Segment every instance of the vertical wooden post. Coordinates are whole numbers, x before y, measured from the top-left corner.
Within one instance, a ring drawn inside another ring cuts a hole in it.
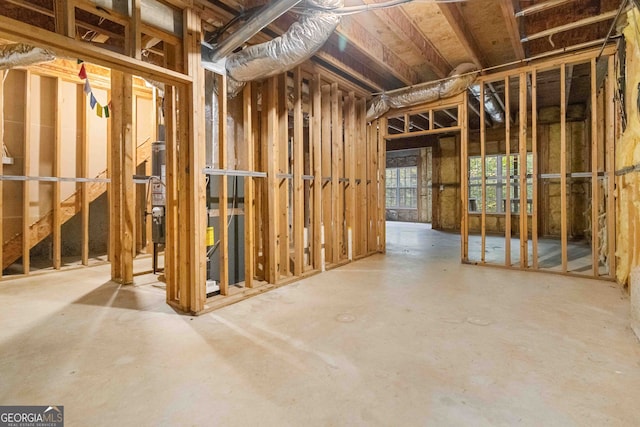
[[[322,129],[321,141],[322,149],[321,167],[322,209],[322,223],[324,227],[324,255],[323,264],[333,261],[333,240],[331,235],[333,226],[332,217],[334,199],[332,197],[332,155],[331,151],[332,147],[331,116],[331,89],[330,85],[322,85],[321,90],[321,107],[322,121],[321,125]]]
[[[228,269],[229,230],[227,225],[229,221],[228,202],[228,177],[226,174],[219,177],[219,244],[218,248],[220,259],[220,282],[219,286],[221,295],[228,295],[229,278]],[[219,128],[218,133],[219,137],[218,142],[219,164],[219,168],[225,170],[228,168],[227,114],[227,84],[226,75],[217,76],[218,82],[218,124]],[[198,89],[201,93],[203,89],[193,87],[194,97],[198,95]],[[197,158],[192,160],[197,163]],[[206,203],[203,199],[202,206]],[[230,215],[234,215],[233,211]]]
[[[365,256],[367,253],[368,227],[367,214],[367,177],[366,173],[367,167],[367,150],[366,127],[366,100],[361,98],[356,101],[356,120],[357,138],[356,142],[357,152],[357,174],[360,181],[357,185],[358,193],[357,203],[358,209],[358,237],[357,235],[358,248],[357,252],[359,256]]]
[[[595,278],[599,276],[599,228],[598,219],[599,199],[598,166],[598,123],[597,104],[596,59],[592,58],[590,62],[590,82],[591,144],[591,230],[592,270],[592,274]]]
[[[615,59],[613,55],[608,58],[608,69],[606,93],[607,93],[606,118],[606,165],[607,187],[607,237],[609,273],[610,277],[615,277],[616,273],[616,259],[615,255],[616,243],[615,239],[616,233],[615,192],[615,141],[616,137],[615,122],[616,103],[615,96]]]
[[[254,226],[255,222],[254,213],[254,177],[245,177],[244,184],[244,207],[245,229],[245,285],[248,289],[253,287],[255,238],[254,233]],[[255,171],[254,158],[254,127],[258,124],[253,121],[252,84],[247,84],[243,90],[244,133],[245,143],[245,154],[246,170],[251,171]]]
[[[136,59],[140,60],[142,55],[141,26],[142,25],[141,18],[141,0],[131,0],[131,23],[128,28],[129,36],[126,40],[127,47],[126,48],[128,55]]]
[[[528,268],[528,224],[527,169],[527,115],[527,87],[526,72],[520,73],[519,88],[519,155],[520,159],[519,174],[520,200],[519,208],[520,218],[520,268]]]
[[[61,165],[62,124],[62,114],[64,110],[62,83],[62,79],[58,77],[56,80],[56,102],[55,119],[54,153],[53,164],[53,176],[60,177]],[[58,271],[61,267],[61,204],[60,181],[53,182],[53,225],[52,229],[53,251],[53,267]],[[80,85],[77,90],[81,90]]]
[[[177,303],[179,308],[184,311],[188,311],[188,306],[180,297],[180,275],[178,260],[180,256],[178,228],[178,178],[177,169],[178,157],[177,144],[176,91],[174,86],[165,86],[164,103],[165,132],[166,150],[166,232],[165,255],[165,276],[167,287],[167,302]]]
[[[469,140],[468,135],[468,95],[465,90],[463,97],[463,102],[459,109],[459,124],[461,127],[461,161],[460,168],[461,172],[460,176],[461,184],[461,203],[462,207],[461,220],[461,260],[464,262],[468,261],[468,233],[469,211],[468,205],[469,195],[469,181],[468,164],[469,160],[468,149]]]
[[[89,141],[91,128],[89,115],[93,113],[87,96],[82,96],[82,133],[80,153],[80,173],[82,178],[91,178],[88,176],[89,158]],[[81,261],[83,265],[88,266],[89,250],[89,202],[88,187],[89,183],[83,181],[80,185],[80,197],[81,207],[80,211],[81,223]],[[133,122],[123,122],[123,126],[132,126],[127,130],[130,132],[135,132],[135,128],[133,128]],[[122,186],[127,179],[132,180],[133,171],[129,176],[123,174],[121,184]],[[130,145],[135,145],[135,139],[132,139]],[[132,94],[132,85],[129,93]],[[133,120],[133,112],[130,119]],[[132,134],[130,138],[136,138]],[[133,100],[125,101],[131,103]],[[124,164],[122,164],[121,168],[124,168]],[[124,156],[122,161],[124,162]]]
[[[134,224],[135,206],[133,182],[134,166],[133,158],[134,154],[133,103],[133,85],[132,76],[113,69],[111,73],[112,104],[114,112],[113,117],[111,167],[112,172],[111,185],[112,193],[110,211],[110,218],[113,222],[110,237],[110,242],[112,258],[112,280],[125,284],[133,284],[134,232]],[[84,201],[86,197],[83,189],[83,212],[85,209]],[[87,150],[83,150],[83,159],[86,159]],[[82,176],[86,176],[85,168]],[[85,250],[83,242],[83,256]],[[87,229],[83,225],[83,231]]]
[[[487,200],[486,187],[486,136],[485,111],[484,107],[485,99],[485,93],[484,82],[480,81],[480,88],[479,100],[480,106],[480,143],[481,177],[481,199],[482,203],[481,216],[481,262],[485,263],[486,243],[486,204]],[[505,117],[505,122],[508,122],[508,117]]]
[[[285,72],[278,76],[278,100],[277,104],[278,122],[278,138],[277,142],[278,146],[277,169],[279,174],[289,174],[289,149],[288,126],[287,85],[287,76]],[[281,276],[288,277],[289,275],[289,185],[291,181],[288,178],[278,179],[278,188],[277,186],[279,216],[278,220],[279,232],[279,268]]]
[[[511,115],[510,106],[510,76],[506,76],[504,81],[505,83],[505,145],[506,165],[507,171],[502,172],[507,178],[506,187],[506,194],[502,196],[505,198],[505,256],[505,266],[511,266],[511,221],[512,217],[511,206],[511,182],[512,178],[511,171],[511,128],[510,119]],[[495,200],[499,207],[502,200]],[[484,108],[484,104],[481,104],[481,108]]]
[[[55,29],[58,34],[62,34],[75,39],[75,0],[58,0],[54,2],[54,9]]]
[[[313,106],[312,135],[311,148],[313,160],[313,227],[313,231],[312,256],[314,269],[321,270],[321,236],[322,214],[322,162],[321,139],[321,74],[314,74],[312,82],[312,100]]]
[[[561,245],[562,271],[567,272],[568,263],[567,250],[567,171],[566,152],[567,148],[566,133],[566,66],[563,62],[560,67],[560,92],[561,98],[560,102],[561,112],[560,123],[561,127],[560,156],[560,169],[561,211]]]
[[[386,140],[383,138],[387,128],[387,119],[384,118],[379,119],[378,144],[379,159],[378,163],[379,185],[379,212],[378,216],[380,225],[379,229],[381,253],[386,253]]]
[[[275,283],[279,280],[278,267],[278,260],[279,256],[278,245],[278,205],[277,190],[278,186],[277,169],[277,155],[279,135],[278,136],[277,92],[278,88],[277,77],[271,77],[266,82],[266,93],[263,93],[263,110],[267,109],[267,172],[268,216],[267,227],[268,231],[267,244],[268,249],[267,254],[267,275],[269,283]]]
[[[532,184],[533,188],[532,201],[532,246],[533,268],[538,270],[538,185],[538,152],[537,129],[537,70],[533,68],[531,77],[532,83],[531,95],[532,113],[532,145],[533,167],[533,173]]]
[[[293,199],[294,207],[293,212],[294,218],[293,222],[294,242],[294,276],[301,276],[304,270],[304,246],[303,242],[304,238],[304,183],[302,177],[304,169],[304,122],[302,106],[302,78],[300,66],[294,68],[294,109],[293,124],[294,128],[293,153],[293,186],[294,190]]]
[[[29,213],[30,201],[30,181],[26,180],[23,183],[23,200],[22,245],[23,274],[28,275],[30,270],[30,217]],[[30,142],[31,114],[30,110],[31,106],[31,72],[27,70],[25,80],[24,117],[24,144],[23,167],[23,172],[24,176],[30,176]]]
[[[346,215],[347,231],[351,230],[351,241],[347,241],[347,250],[349,262],[353,260],[353,255],[355,251],[355,205],[356,197],[355,190],[356,186],[355,179],[355,168],[356,164],[355,153],[355,146],[354,142],[355,138],[355,93],[350,91],[345,101],[345,166],[347,178],[346,197]],[[349,233],[347,237],[349,240]]]
[[[339,263],[342,251],[342,237],[343,215],[340,209],[341,205],[340,200],[342,184],[340,180],[342,174],[341,163],[342,165],[343,149],[342,140],[343,136],[342,131],[342,119],[338,113],[339,92],[337,83],[331,83],[331,114],[330,118],[331,122],[331,178],[332,222],[331,228],[332,252],[332,259],[333,263]],[[329,116],[324,119],[329,121]],[[329,233],[325,227],[325,233]]]

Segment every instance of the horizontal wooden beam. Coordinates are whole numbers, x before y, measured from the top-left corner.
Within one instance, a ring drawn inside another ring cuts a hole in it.
[[[469,28],[457,4],[453,3],[441,3],[437,3],[442,13],[455,33],[458,39],[475,65],[480,68],[484,67],[482,59],[483,56],[468,28]]]
[[[577,21],[551,28],[532,34],[521,39],[522,43],[549,36],[562,32],[604,21],[614,19],[617,14],[617,9],[598,15],[582,19]]]
[[[522,43],[520,40],[520,33],[517,20],[516,19],[512,0],[501,0],[500,5],[501,9],[507,28],[507,32],[517,60],[525,59],[525,54]]]
[[[576,1],[574,0],[551,0],[546,2],[535,4],[531,6],[525,8],[515,13],[515,17],[521,17],[534,14],[560,6]]]
[[[68,56],[74,58],[80,58],[88,62],[144,77],[148,77],[168,84],[177,85],[189,84],[193,80],[189,76],[148,63],[143,62],[121,54],[113,52],[103,48],[49,31],[45,29],[24,23],[4,16],[0,16],[0,38],[16,41],[20,41],[52,49],[58,56]]]
[[[430,41],[407,15],[403,9],[397,8],[378,9],[373,12],[386,23],[392,31],[401,38],[408,41],[422,56],[439,79],[447,76],[452,67]],[[377,4],[383,0],[362,0],[366,4]]]

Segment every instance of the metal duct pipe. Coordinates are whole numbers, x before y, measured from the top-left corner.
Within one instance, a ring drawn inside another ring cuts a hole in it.
[[[385,114],[390,108],[402,108],[416,105],[454,96],[466,90],[475,80],[479,72],[474,64],[464,63],[459,65],[450,72],[448,78],[441,81],[433,82],[421,85],[386,92],[373,98],[368,109],[366,120],[370,122]]]
[[[212,50],[207,47],[203,48],[203,61],[211,62],[215,62],[228,55],[264,28],[301,1],[302,0],[277,0],[273,3],[267,4],[259,10],[237,31],[232,34],[220,43],[214,46]]]
[[[8,69],[20,66],[27,66],[39,63],[53,61],[55,58],[55,54],[50,50],[21,43],[13,43],[0,46],[0,70]]]
[[[485,92],[484,103],[485,112],[487,112],[491,119],[493,123],[504,123],[505,119],[504,112],[493,94]],[[479,101],[480,95],[480,88],[477,84],[469,87],[470,92],[472,93],[475,98]],[[504,101],[508,103],[508,100]]]
[[[316,9],[326,9],[326,11],[309,9],[298,22],[293,23],[285,33],[267,42],[249,47],[236,53],[230,54],[226,59],[224,67],[227,74],[227,89],[228,95],[231,99],[240,92],[246,82],[264,78],[283,73],[305,61],[315,53],[326,41],[340,22],[340,16],[330,11],[343,5],[342,0],[309,0],[308,3]],[[203,66],[210,68],[218,66],[211,61],[211,54],[203,55]]]

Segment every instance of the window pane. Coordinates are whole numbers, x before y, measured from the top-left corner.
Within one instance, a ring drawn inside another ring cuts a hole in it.
[[[386,188],[386,207],[396,207],[397,205],[397,192],[395,188],[391,189]]]
[[[497,169],[498,161],[497,156],[487,156],[485,159],[486,175],[489,176],[497,176]]]
[[[476,178],[481,178],[481,162],[480,157],[471,157],[469,160],[469,176],[471,179]]]

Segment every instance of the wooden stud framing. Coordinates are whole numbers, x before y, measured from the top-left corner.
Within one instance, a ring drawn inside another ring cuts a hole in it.
[[[313,230],[312,245],[313,265],[315,270],[321,270],[321,242],[322,202],[322,162],[321,139],[321,74],[314,74],[312,82],[312,110],[313,114],[311,138],[311,147],[313,162],[313,215]]]
[[[88,170],[89,158],[89,137],[91,130],[89,115],[93,113],[87,96],[82,96],[82,133],[80,153],[80,175],[84,178],[90,178]],[[81,231],[82,235],[81,244],[81,261],[83,265],[88,266],[89,250],[89,200],[88,183],[84,182],[79,184],[80,188],[81,214]],[[133,108],[129,108],[130,116],[124,120],[131,120],[123,123],[124,126],[131,126],[128,131],[134,133],[131,137],[131,141],[126,144],[131,146],[129,151],[125,146],[123,156],[131,151],[130,155],[136,155],[132,148],[135,144],[135,122]],[[121,183],[123,186],[128,177],[125,173]],[[130,196],[135,210],[135,202],[133,198],[134,191]],[[132,80],[130,89],[127,93],[132,97]],[[123,102],[133,102],[132,98],[128,100],[124,99]],[[135,169],[135,162],[131,158],[131,163]],[[127,172],[123,163],[123,168],[122,172]],[[134,234],[130,238],[135,241]],[[129,176],[133,176],[133,171]],[[124,162],[126,157],[123,157]],[[125,201],[120,202],[125,204]]]
[[[53,183],[53,226],[52,230],[53,252],[53,267],[58,271],[61,267],[61,207],[60,182],[58,181]],[[53,169],[53,176],[60,177],[61,165],[62,126],[61,114],[64,110],[64,106],[62,100],[62,80],[58,77],[56,80],[56,93],[55,127]]]
[[[591,128],[591,211],[592,275],[599,278],[599,229],[598,225],[599,193],[598,170],[598,135],[597,92],[597,85],[596,78],[597,74],[596,67],[596,60],[594,57],[590,62],[590,84],[591,96],[590,98]]]
[[[387,118],[382,118],[378,120],[379,124],[378,139],[378,151],[379,159],[378,164],[379,184],[378,203],[379,211],[378,215],[379,221],[380,253],[386,253],[386,208],[385,204],[386,198],[386,141],[383,137],[383,132],[386,133],[387,123]]]
[[[608,73],[606,81],[607,104],[606,107],[606,165],[607,187],[607,235],[609,275],[614,278],[616,274],[616,265],[615,250],[616,246],[615,235],[616,227],[615,204],[615,140],[616,136],[615,121],[616,102],[615,97],[615,58],[612,54],[608,60]]]
[[[560,103],[561,115],[560,120],[561,130],[560,153],[560,173],[561,207],[561,245],[562,267],[562,272],[567,272],[567,210],[567,175],[566,152],[567,147],[566,134],[566,67],[564,63],[560,65],[560,79],[561,95]]]
[[[532,254],[533,260],[532,264],[534,269],[538,269],[538,198],[538,152],[537,129],[537,70],[533,69],[531,73],[532,89],[531,87],[532,121],[532,145],[533,167],[533,172],[532,185],[533,189],[532,196]]]
[[[180,298],[180,275],[178,260],[180,256],[178,245],[178,212],[177,159],[178,161],[176,118],[176,92],[174,86],[166,86],[164,97],[165,136],[166,144],[166,233],[165,256],[165,277],[167,285],[167,302],[178,306],[182,311],[187,311],[188,307],[185,301]]]
[[[263,93],[263,110],[267,110],[267,172],[268,176],[267,185],[268,204],[267,239],[266,247],[268,247],[267,254],[267,275],[269,283],[275,284],[278,279],[278,230],[277,223],[278,215],[277,202],[278,202],[276,189],[278,185],[277,170],[278,128],[277,105],[277,77],[271,77],[266,82],[266,93]]]
[[[367,165],[367,161],[366,118],[366,100],[359,97],[356,101],[356,136],[355,147],[357,151],[356,159],[357,163],[356,190],[357,188],[357,221],[356,252],[358,257],[364,257],[367,253],[367,240],[368,236],[367,229],[367,177],[366,173]]]
[[[228,219],[228,175],[221,175],[219,178],[219,230],[217,230],[220,242],[218,248],[220,259],[220,282],[219,286],[221,295],[228,295],[229,278],[228,273],[228,264],[229,260],[228,250],[229,246]],[[221,75],[216,76],[218,85],[218,124],[219,128],[218,133],[218,150],[219,168],[224,170],[228,168],[227,125],[227,94],[226,90],[227,86],[226,76]],[[194,95],[197,95],[200,88],[193,88]],[[203,199],[202,203],[203,207],[205,203]],[[190,161],[197,162],[194,159]]]
[[[54,8],[55,18],[56,32],[67,37],[75,38],[75,13],[74,0],[59,0],[54,3]]]
[[[324,233],[324,256],[321,262],[327,264],[333,260],[333,242],[330,235],[333,225],[332,221],[333,205],[334,200],[332,197],[332,156],[331,150],[332,146],[331,119],[331,89],[330,85],[322,85],[321,90],[321,99],[322,129],[321,142],[322,146],[321,171],[322,179],[321,183],[322,191],[322,221]]]
[[[244,184],[244,207],[245,229],[245,285],[248,289],[253,287],[255,243],[255,238],[254,182],[254,178],[250,177],[245,177]],[[257,124],[254,120],[254,115],[252,99],[252,94],[253,84],[247,84],[243,90],[243,112],[245,148],[245,159],[246,169],[250,171],[254,171],[254,128]]]
[[[23,208],[22,251],[23,273],[28,276],[30,269],[30,223],[29,214],[30,194],[29,193],[31,181],[23,181]],[[31,72],[27,70],[25,77],[24,120],[24,143],[23,166],[23,172],[24,176],[30,176],[30,138],[31,116],[30,111],[31,89]]]
[[[354,92],[349,92],[348,96],[345,100],[345,160],[347,184],[346,189],[346,208],[347,240],[347,252],[349,261],[353,260],[355,249],[355,245],[356,199],[355,166],[356,162],[355,157],[355,96]],[[349,230],[351,230],[351,240],[349,243]]]
[[[468,121],[468,96],[466,90],[463,102],[459,109],[459,121],[463,129],[461,133],[460,167],[461,187],[461,204],[462,208],[461,217],[461,259],[464,263],[468,261],[468,245],[469,223],[469,209],[468,205],[469,197],[469,183],[468,160],[469,156],[468,151],[469,142]],[[433,110],[430,110],[430,117],[431,117]]]
[[[134,217],[135,213],[134,184],[131,178],[134,173],[134,149],[135,131],[133,125],[133,87],[132,76],[112,69],[111,78],[112,96],[111,100],[114,112],[112,119],[111,164],[111,192],[110,221],[113,225],[110,229],[110,240],[112,259],[112,280],[125,284],[133,284],[134,232]],[[87,198],[83,197],[83,211],[88,209],[84,204]],[[85,168],[82,173],[85,177],[87,172]],[[86,230],[83,219],[83,232]],[[89,108],[84,108],[85,114]],[[83,150],[85,156],[88,150]],[[83,122],[87,121],[84,115]]]
[[[511,163],[511,146],[511,126],[510,119],[511,115],[510,106],[510,77],[506,76],[504,81],[505,87],[505,152],[507,160],[506,165],[507,169],[506,173],[507,179],[506,185],[505,204],[505,266],[511,266],[511,221],[512,217],[511,208],[511,179],[512,179],[510,163]],[[496,202],[501,204],[501,199]],[[505,173],[503,170],[503,176]]]
[[[519,205],[520,225],[520,268],[528,268],[528,225],[527,170],[527,121],[527,81],[525,72],[521,72],[519,77],[519,155],[520,159],[519,172],[519,177],[520,199]]]
[[[484,108],[480,108],[480,147],[481,153],[480,157],[481,165],[481,197],[482,201],[481,218],[481,262],[485,263],[486,235],[486,155],[486,145],[485,110]],[[485,94],[484,81],[480,85],[479,101],[481,106],[483,106],[485,101]]]
[[[343,184],[339,181],[343,173],[342,163],[344,150],[343,148],[342,118],[339,114],[338,106],[340,94],[337,83],[331,84],[331,125],[332,129],[331,140],[332,147],[331,152],[331,187],[332,215],[333,223],[331,228],[332,252],[332,262],[335,264],[339,262],[341,258],[343,243],[342,239],[343,235],[343,211],[339,208],[342,206],[341,197]],[[325,233],[329,234],[325,227]]]
[[[293,185],[294,191],[293,198],[294,208],[293,212],[294,216],[293,224],[294,240],[294,256],[295,260],[294,265],[294,275],[300,277],[304,270],[304,183],[302,177],[304,170],[304,120],[302,106],[302,77],[300,67],[296,67],[294,71],[294,110],[293,123],[294,129],[293,152],[294,163],[293,164]]]
[[[278,220],[279,268],[279,273],[280,277],[289,277],[290,240],[289,235],[289,185],[291,181],[287,178],[279,178],[277,191],[278,195],[278,207],[279,215]],[[288,126],[287,87],[287,76],[285,72],[278,76],[278,90],[277,94],[278,98],[277,107],[278,117],[277,162],[277,170],[279,174],[289,174],[289,149]]]

